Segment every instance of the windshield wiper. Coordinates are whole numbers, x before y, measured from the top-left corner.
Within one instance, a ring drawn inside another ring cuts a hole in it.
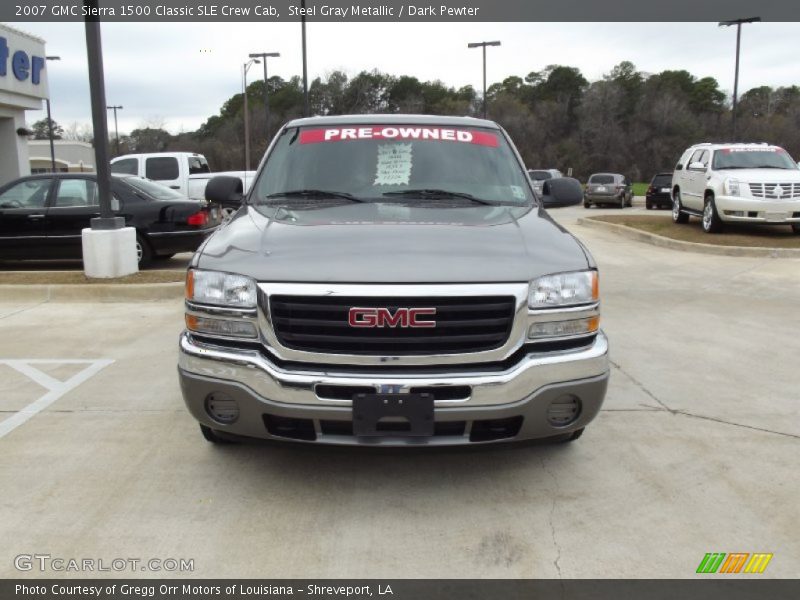
[[[498,203],[476,197],[468,193],[452,191],[441,189],[436,189],[422,188],[420,189],[412,189],[397,191],[385,192],[382,196],[409,197],[417,197],[427,199],[434,199],[438,198],[442,199],[449,198],[453,198],[466,199],[476,203],[493,206],[497,206]]]
[[[300,189],[268,194],[264,199],[285,198],[340,198],[356,202],[368,202],[365,200],[357,197],[345,192],[332,191],[316,189]]]

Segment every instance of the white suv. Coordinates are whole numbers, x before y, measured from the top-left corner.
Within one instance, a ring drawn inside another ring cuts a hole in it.
[[[687,223],[690,215],[702,218],[703,229],[708,233],[719,233],[725,223],[743,222],[791,225],[795,234],[800,234],[800,168],[783,148],[767,144],[720,144],[705,143],[692,146],[683,153],[674,171],[672,182],[673,222]]]

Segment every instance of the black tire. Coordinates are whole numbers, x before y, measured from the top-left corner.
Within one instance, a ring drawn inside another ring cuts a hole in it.
[[[646,200],[646,208],[647,210],[651,210],[654,208],[652,203],[650,200]]]
[[[684,213],[679,191],[675,191],[673,194],[672,215],[672,219],[674,223],[683,224],[688,223],[689,219],[688,214]]]
[[[632,208],[633,206],[633,195],[631,194],[628,198],[628,207]]]
[[[587,209],[591,208],[592,204],[590,202],[584,201],[583,205],[585,209]]]
[[[624,209],[626,206],[625,195],[623,194],[620,199],[619,209]]]
[[[137,233],[136,240],[139,269],[145,268],[151,264],[154,257],[154,254],[152,248],[147,240],[141,235]]]
[[[800,235],[800,224],[792,224],[792,230],[795,235]]]
[[[155,257],[159,260],[168,260],[174,257],[176,253],[170,253],[168,254],[160,254]]]
[[[723,223],[720,218],[716,208],[713,196],[710,195],[705,198],[702,225],[703,229],[706,233],[713,234],[720,233],[723,229]]]
[[[200,424],[200,429],[203,436],[205,440],[211,443],[216,444],[231,444],[232,442],[228,439],[222,437],[218,435],[216,431],[204,425]]]

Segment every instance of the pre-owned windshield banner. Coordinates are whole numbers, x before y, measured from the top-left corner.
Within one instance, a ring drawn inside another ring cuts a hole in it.
[[[672,0],[668,2],[649,0],[438,0],[429,3],[396,0],[213,0],[1,0],[0,5],[0,21],[46,22],[79,21],[89,18],[120,22],[161,21],[184,22],[191,21],[282,22],[295,21],[305,17],[308,21],[331,22],[530,22],[712,22],[758,16],[765,21],[800,21],[800,3],[796,0],[762,0],[757,3],[747,0]],[[424,40],[404,40],[408,43],[424,43]],[[625,35],[624,30],[613,35]]]
[[[432,127],[404,126],[366,126],[364,127],[324,128],[308,129],[301,131],[299,140],[301,144],[311,144],[325,142],[336,142],[356,140],[403,140],[455,142],[495,147],[499,146],[496,133],[467,129]]]

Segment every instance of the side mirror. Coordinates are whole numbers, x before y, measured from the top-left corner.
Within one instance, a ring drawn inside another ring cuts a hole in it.
[[[689,164],[689,170],[701,171],[705,171],[706,167],[704,163],[700,162],[693,162]]]
[[[570,177],[564,177],[546,180],[542,190],[542,199],[544,207],[559,207],[570,206],[580,204],[583,200],[583,188],[578,180]]]
[[[205,197],[207,201],[222,204],[220,205],[237,207],[241,205],[243,198],[243,184],[240,178],[221,175],[210,179],[205,189]]]

